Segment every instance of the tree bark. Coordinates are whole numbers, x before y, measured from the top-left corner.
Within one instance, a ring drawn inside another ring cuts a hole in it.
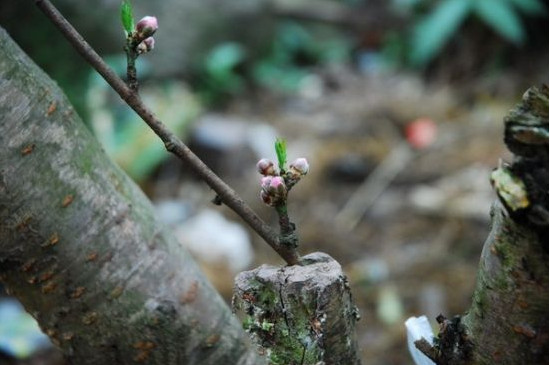
[[[110,160],[80,120],[57,85],[32,62],[0,27],[0,114],[2,118],[0,125],[0,279],[10,294],[14,295],[37,320],[43,330],[63,352],[71,364],[257,364],[261,363],[238,322],[222,299],[207,281],[189,255],[169,232],[154,218],[151,204],[135,184]]]
[[[417,347],[438,364],[548,364],[548,135],[548,87],[531,88],[524,94],[523,101],[512,110],[505,119],[505,143],[514,154],[514,161],[511,165],[503,164],[491,174],[491,180],[499,198],[492,208],[492,230],[483,247],[475,291],[470,309],[463,317],[458,316],[450,320],[441,316],[437,318],[441,328],[437,345],[432,348],[423,341],[417,341]]]
[[[492,209],[492,231],[483,248],[472,305],[467,315],[462,320],[474,346],[473,361],[477,364],[517,364],[521,363],[548,364],[548,165],[548,87],[540,88],[532,88],[525,93],[522,103],[516,106],[505,119],[505,143],[514,154],[514,162],[509,166],[502,166],[494,172],[492,181],[500,200]],[[505,186],[499,180],[498,171],[509,172],[514,179]],[[517,183],[523,191],[515,189],[510,195],[510,186]]]
[[[353,365],[361,365],[355,337],[355,324],[359,318],[358,311],[353,302],[349,285],[340,265],[329,255],[322,253],[313,253],[303,257],[301,266],[276,267],[267,265],[239,274],[236,279],[233,301],[233,307],[243,321],[243,325],[268,359],[270,364],[277,365],[321,364],[332,365],[340,364]]]

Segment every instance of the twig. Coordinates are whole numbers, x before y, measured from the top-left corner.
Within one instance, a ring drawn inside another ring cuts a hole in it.
[[[133,91],[137,93],[139,85],[137,78],[136,60],[138,55],[135,50],[135,46],[133,45],[127,39],[127,44],[124,48],[127,58],[127,80],[129,88]]]
[[[421,338],[421,339],[414,342],[415,347],[421,352],[425,355],[436,364],[439,364],[437,349],[428,342],[425,338]]]
[[[293,248],[297,248],[298,244],[298,238],[296,233],[294,224],[290,220],[288,213],[287,205],[285,201],[285,203],[275,206],[279,219],[279,224],[281,232],[280,242],[285,245]]]
[[[267,224],[238,196],[234,190],[230,187],[209,168],[147,108],[137,93],[131,90],[103,60],[53,5],[49,0],[33,0],[40,9],[53,23],[87,62],[91,65],[120,96],[142,119],[164,143],[167,150],[177,156],[191,167],[217,194],[224,203],[235,212],[275,250],[290,266],[299,263],[299,257],[296,250],[281,244],[277,233]]]

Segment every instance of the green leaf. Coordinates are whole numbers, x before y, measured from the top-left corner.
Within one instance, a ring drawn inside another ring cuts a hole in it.
[[[285,139],[277,138],[275,142],[275,149],[277,156],[280,171],[284,171],[285,170],[285,166],[287,158],[286,143]]]
[[[446,0],[439,3],[435,10],[419,22],[415,27],[412,34],[412,47],[410,59],[412,64],[416,66],[423,66],[433,59],[448,41],[456,32],[470,11],[473,3],[482,2],[486,0]]]
[[[525,33],[519,17],[509,2],[501,0],[479,0],[474,2],[474,12],[488,25],[503,37],[516,44],[521,44],[525,39]]]
[[[132,13],[132,9],[131,5],[130,0],[123,0],[121,6],[120,13],[121,11],[121,19],[123,27],[127,34],[131,34],[134,29],[134,21]]]
[[[244,60],[246,55],[244,47],[237,43],[231,42],[227,42],[219,45],[212,49],[208,55],[206,61],[206,69],[209,74],[220,76],[232,74],[235,67]]]
[[[508,0],[521,11],[526,14],[531,15],[535,15],[543,13],[544,8],[542,6],[540,1],[536,0]]]
[[[277,46],[283,47],[287,52],[294,52],[305,49],[310,46],[311,46],[313,42],[313,38],[309,32],[303,26],[295,22],[289,21],[281,24],[277,31],[276,37]]]
[[[271,89],[283,92],[294,92],[299,88],[302,81],[310,74],[307,70],[285,64],[281,65],[271,59],[266,59],[268,60],[261,61],[254,65],[253,72],[253,76],[256,82],[263,86],[267,87]]]

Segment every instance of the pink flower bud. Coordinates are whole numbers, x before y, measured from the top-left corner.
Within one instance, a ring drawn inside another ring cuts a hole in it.
[[[285,184],[285,180],[279,176],[264,176],[261,180],[261,189],[260,196],[263,202],[270,206],[274,206],[285,200],[287,193],[287,189]]]
[[[276,175],[276,170],[275,172],[274,164],[271,160],[264,158],[262,158],[257,164],[257,169],[259,173],[265,176],[270,175]]]
[[[267,192],[271,183],[272,177],[270,176],[265,176],[260,179],[261,188]]]
[[[150,51],[154,48],[155,42],[154,38],[152,37],[148,37],[139,44],[136,49],[139,54],[146,53]]]
[[[283,197],[286,195],[286,186],[283,178],[279,176],[276,176],[271,179],[269,186],[268,192],[272,195]]]
[[[272,200],[271,196],[266,192],[267,191],[261,190],[260,195],[260,197],[264,203],[271,206],[272,204]]]
[[[147,50],[150,51],[153,49],[154,49],[155,41],[156,40],[152,37],[148,37],[141,43],[145,43],[146,47],[147,45]]]
[[[309,165],[306,159],[304,158],[297,158],[295,161],[290,164],[290,169],[293,173],[293,175],[297,175],[299,177],[308,173],[309,169]]]
[[[141,40],[142,39],[147,38],[151,36],[157,31],[158,27],[158,22],[156,17],[152,16],[144,16],[136,25],[136,30]]]

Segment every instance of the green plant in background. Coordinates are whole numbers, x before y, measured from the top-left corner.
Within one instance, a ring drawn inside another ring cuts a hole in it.
[[[254,79],[258,84],[272,89],[284,91],[293,91],[297,89],[300,83],[309,73],[304,66],[314,64],[316,59],[316,51],[311,34],[307,32],[305,28],[294,22],[283,22],[278,28],[269,53],[262,59],[254,65],[253,74]]]
[[[280,23],[268,54],[253,65],[253,78],[255,82],[270,89],[286,92],[296,91],[304,79],[311,74],[311,66],[322,65],[337,62],[345,62],[349,60],[351,54],[352,44],[344,35],[329,27],[313,29],[309,29],[298,23],[289,21]]]
[[[89,88],[86,94],[86,103],[93,132],[107,152],[135,181],[142,182],[163,161],[169,156],[166,152],[164,146],[158,143],[158,139],[145,124],[140,122],[139,117],[117,99],[108,86],[96,73],[90,74]],[[195,120],[201,110],[201,105],[197,99],[182,82],[172,80],[154,84],[144,84],[140,93],[144,101],[155,108],[157,116],[166,122],[169,127],[179,136],[184,136],[191,121]],[[108,63],[119,74],[125,74],[126,61],[124,54],[117,57],[107,58]],[[151,67],[145,60],[138,59],[137,63],[142,75],[147,75]]]
[[[538,0],[445,0],[436,2],[435,6],[431,12],[416,23],[413,29],[411,41],[410,61],[413,66],[424,66],[433,59],[456,33],[460,27],[468,17],[475,16],[505,39],[517,45],[521,45],[525,40],[525,31],[520,18],[521,14],[533,16],[543,13],[543,7]],[[414,1],[411,5],[417,5],[418,1]]]
[[[214,104],[218,102],[223,98],[243,91],[245,83],[245,78],[238,71],[239,66],[243,64],[246,58],[246,49],[241,45],[234,42],[226,42],[217,45],[209,52],[199,70],[199,78],[197,87],[199,95],[206,104]]]
[[[267,50],[263,55],[253,59],[245,47],[235,42],[227,42],[219,44],[211,50],[199,68],[198,77],[195,83],[198,93],[205,104],[215,104],[221,102],[223,98],[243,92],[247,83],[256,84],[275,91],[284,92],[293,92],[298,90],[304,79],[312,74],[311,66],[324,65],[336,62],[345,62],[350,59],[352,44],[342,33],[331,27],[308,28],[295,22],[283,21],[279,25],[272,41]]]

